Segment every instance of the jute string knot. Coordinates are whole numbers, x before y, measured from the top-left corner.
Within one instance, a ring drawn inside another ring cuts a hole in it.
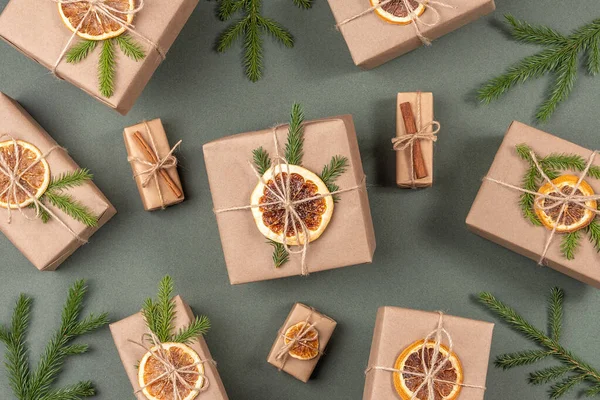
[[[66,150],[59,146],[53,146],[45,153],[40,155],[26,168],[20,171],[21,156],[17,140],[13,137],[7,134],[0,134],[0,140],[7,138],[13,143],[13,156],[16,164],[11,168],[3,152],[0,152],[0,174],[5,175],[8,179],[8,185],[0,193],[0,198],[6,196],[8,206],[7,208],[7,221],[10,225],[12,221],[12,209],[11,204],[14,204],[20,213],[27,219],[32,220],[25,213],[18,198],[18,191],[23,192],[32,203],[36,211],[36,218],[40,217],[42,210],[56,220],[59,224],[79,241],[86,244],[88,242],[76,233],[53,211],[45,205],[26,187],[20,182],[24,175],[31,169],[57,149]]]
[[[312,307],[311,310],[304,322],[303,328],[297,332],[294,336],[288,336],[286,330],[287,326],[282,328],[279,334],[283,339],[283,343],[276,355],[276,360],[283,361],[280,370],[284,367],[289,357],[289,352],[297,346],[299,345],[317,351],[322,355],[322,351],[317,347],[313,346],[310,342],[316,339],[307,339],[306,337],[311,331],[316,331],[315,327],[317,323],[309,323],[310,320],[315,311]],[[290,343],[285,343],[286,338]]]
[[[134,392],[136,395],[145,389],[162,380],[168,378],[173,389],[173,394],[172,398],[175,400],[183,400],[183,397],[178,389],[179,385],[193,392],[201,393],[208,389],[210,382],[206,375],[198,371],[197,366],[202,364],[209,363],[216,365],[215,360],[201,360],[192,364],[181,366],[177,366],[164,345],[152,331],[148,334],[143,334],[140,343],[129,339],[128,341],[142,348],[160,362],[163,368],[163,372],[159,375]],[[185,380],[184,375],[195,375],[203,378],[203,383],[202,387],[198,388],[191,385]],[[151,344],[150,348],[144,344],[147,340]]]
[[[428,395],[427,400],[435,400],[436,391],[435,393],[434,382],[485,390],[485,386],[474,385],[459,383],[438,378],[438,374],[442,371],[452,355],[454,343],[450,334],[444,327],[443,323],[444,313],[441,311],[436,311],[439,315],[438,322],[436,328],[425,337],[423,346],[421,350],[421,363],[423,372],[385,367],[383,366],[373,366],[369,367],[365,370],[365,374],[375,371],[383,371],[408,375],[422,377],[423,381],[413,392],[410,400],[416,400],[422,389],[427,386]],[[440,359],[442,342],[445,336],[448,343],[448,351],[446,355]],[[427,358],[427,343],[434,342],[433,350],[428,360]]]
[[[556,234],[558,225],[567,209],[570,204],[575,204],[597,215],[600,215],[600,210],[590,207],[586,203],[590,201],[600,200],[600,194],[586,196],[576,194],[580,186],[593,164],[598,151],[593,151],[573,190],[569,193],[565,193],[553,183],[544,171],[535,153],[531,151],[530,156],[533,163],[543,180],[551,186],[555,194],[551,193],[545,194],[529,190],[486,176],[484,180],[490,181],[520,192],[530,194],[535,196],[535,206],[543,210],[549,210],[560,206],[560,210],[555,223],[545,243],[538,265],[544,266],[550,246]],[[544,205],[545,200],[551,200],[552,204]]]
[[[411,1],[407,0],[400,0],[408,12],[408,16],[411,20],[417,36],[423,44],[428,46],[431,45],[431,40],[426,37],[422,32],[421,25],[427,27],[433,27],[439,24],[441,17],[439,10],[435,6],[454,9],[457,7],[438,1],[432,0],[417,0],[418,5],[415,9],[412,5]],[[398,0],[383,0],[377,4],[359,13],[340,22],[336,25],[336,29],[340,29],[344,25],[355,20],[372,13],[390,3],[400,1]],[[416,12],[419,6],[423,6],[427,10],[431,10],[434,15],[434,22],[425,22]]]

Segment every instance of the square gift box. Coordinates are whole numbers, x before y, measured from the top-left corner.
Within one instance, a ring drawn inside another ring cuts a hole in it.
[[[80,186],[69,188],[66,193],[90,211],[99,220],[95,227],[87,226],[69,217],[56,207],[44,203],[60,220],[52,218],[45,224],[41,218],[36,218],[36,210],[32,208],[18,209],[11,210],[10,223],[7,215],[8,209],[0,208],[0,230],[23,254],[38,270],[53,271],[62,263],[111,218],[116,214],[115,208],[92,182],[87,182]],[[9,135],[0,140],[4,142],[12,138],[30,143],[39,149],[42,154],[50,153],[45,157],[50,169],[50,177],[57,177],[62,174],[74,171],[79,168],[64,148],[57,148],[57,144],[41,126],[14,100],[0,92],[0,135]]]
[[[260,131],[230,136],[205,144],[203,148],[211,192],[230,282],[236,284],[300,275],[303,270],[300,254],[291,254],[289,262],[276,269],[272,262],[273,250],[257,227],[251,209],[233,211],[232,208],[250,206],[251,195],[259,181],[250,164],[253,150],[262,147],[271,155],[275,155],[274,128]],[[310,244],[306,253],[306,268],[309,273],[358,264],[371,262],[375,248],[375,238],[362,166],[354,124],[350,115],[305,122],[304,127],[304,154],[302,166],[318,174],[335,154],[348,157],[348,168],[335,183],[342,189],[357,188],[339,194],[339,201],[335,205],[331,221],[321,236]],[[276,132],[280,148],[286,142],[287,126],[281,126]]]
[[[403,355],[404,351],[413,345],[428,338],[428,342],[435,342],[435,334],[439,325],[448,333],[441,335],[442,339],[439,344],[446,349],[450,349],[449,335],[452,341],[452,351],[460,361],[463,374],[462,385],[460,389],[460,400],[483,400],[484,396],[490,351],[494,324],[439,313],[393,307],[380,307],[377,314],[366,378],[363,400],[385,400],[402,399],[395,387],[399,380],[400,371],[413,371],[409,361],[405,362],[403,370],[397,363],[399,358],[406,359]],[[406,381],[417,380],[414,384],[419,384],[419,376],[403,373]],[[422,352],[417,350],[419,357],[423,356]]]
[[[52,71],[57,64],[56,75],[80,88],[92,96],[123,114],[127,114],[132,107],[182,29],[199,0],[145,0],[142,8],[134,15],[133,24],[135,33],[128,33],[130,37],[144,49],[146,57],[141,60],[135,61],[124,55],[120,49],[115,48],[116,75],[113,95],[108,99],[100,93],[98,81],[98,59],[102,45],[96,46],[94,51],[83,60],[75,64],[66,62],[66,58],[60,54],[83,40],[77,37],[69,44],[73,32],[64,23],[59,12],[56,0],[10,0],[0,16],[0,37],[30,58]],[[136,0],[136,7],[142,6],[142,1]],[[113,46],[118,47],[115,42]]]
[[[543,226],[535,225],[524,217],[520,202],[523,193],[500,183],[484,179],[466,220],[469,229],[480,236],[536,261],[540,261],[552,231]],[[510,126],[500,146],[486,177],[494,179],[502,183],[522,187],[525,174],[530,166],[528,162],[520,157],[516,149],[517,145],[525,144],[541,158],[554,153],[571,154],[581,156],[585,165],[592,152],[582,147],[524,124],[515,121]],[[574,258],[569,260],[561,252],[561,244],[564,234],[555,233],[544,257],[543,264],[590,285],[600,288],[600,255],[588,237],[588,233],[584,228],[579,235],[579,245],[575,251]],[[600,193],[600,182],[589,177],[584,180],[592,187],[595,193]],[[561,171],[560,174],[571,174],[578,177],[582,174],[578,171]],[[600,158],[596,157],[594,165],[598,165]]]
[[[418,1],[410,0],[414,4],[421,3],[425,4],[425,10],[418,20],[404,25],[388,22],[379,16],[375,11],[367,12],[372,6],[373,1],[363,0],[328,0],[337,24],[347,44],[355,64],[364,69],[371,69],[417,48],[423,45],[423,41],[419,38],[415,24],[425,39],[434,40],[494,11],[495,7],[494,0],[441,0],[446,6],[435,4],[429,4],[423,0]],[[401,4],[390,4],[389,7],[397,7]],[[401,3],[402,0],[397,0],[393,3]]]

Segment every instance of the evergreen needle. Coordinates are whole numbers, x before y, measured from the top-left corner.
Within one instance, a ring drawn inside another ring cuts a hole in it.
[[[347,157],[336,155],[331,160],[329,164],[324,167],[320,175],[320,177],[323,181],[327,187],[330,193],[336,192],[340,189],[338,185],[334,183],[336,179],[344,173],[347,169],[348,165],[348,161]],[[339,195],[332,195],[334,202],[339,202]]]
[[[67,172],[62,174],[57,177],[53,177],[48,187],[48,190],[63,190],[72,188],[83,185],[85,183],[92,180],[93,176],[89,170],[84,168],[85,169],[77,169],[71,172]]]
[[[95,49],[97,45],[98,41],[88,40],[83,40],[75,45],[68,51],[66,55],[66,59],[67,63],[78,63],[85,59]]]
[[[115,38],[115,39],[124,55],[125,55],[135,61],[139,61],[145,58],[145,52],[142,46],[135,42],[133,38],[128,34],[123,34]]]
[[[304,113],[300,104],[295,103],[292,108],[289,125],[287,140],[285,148],[285,158],[289,164],[298,165],[302,165],[304,138],[304,129],[303,125],[304,121]]]
[[[272,255],[273,262],[276,268],[280,267],[284,264],[289,261],[289,254],[286,250],[283,244],[276,242],[272,240],[267,241],[273,248],[273,257]]]
[[[114,43],[112,39],[102,40],[102,47],[99,59],[98,67],[99,83],[100,92],[104,97],[109,98],[114,94],[114,82],[116,65]]]
[[[58,208],[71,217],[89,227],[96,227],[98,224],[98,218],[94,215],[90,209],[77,201],[71,196],[57,191],[47,190],[41,198],[44,199],[54,206]],[[41,219],[44,219],[43,215]]]
[[[257,170],[260,175],[264,175],[266,171],[270,168],[272,163],[269,154],[263,147],[259,147],[253,151],[253,161]]]
[[[299,7],[302,8],[307,9],[311,8],[313,4],[313,0],[293,0],[294,4]]]
[[[572,261],[575,257],[575,253],[579,245],[580,239],[580,235],[579,231],[573,231],[575,232],[570,232],[563,235],[561,246],[561,251],[565,258]]]

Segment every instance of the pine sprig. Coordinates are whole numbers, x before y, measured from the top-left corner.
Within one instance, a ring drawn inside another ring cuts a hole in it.
[[[61,210],[67,215],[89,227],[96,227],[98,224],[98,218],[94,215],[90,209],[76,200],[70,195],[50,190],[45,192],[42,198]],[[41,220],[44,220],[43,215]]]
[[[71,48],[66,55],[66,59],[67,63],[78,63],[85,59],[86,57],[94,51],[99,41],[87,40],[82,40]]]
[[[308,9],[312,8],[313,2],[313,0],[293,0],[294,4],[299,7],[301,8]]]
[[[289,254],[286,250],[284,245],[282,243],[276,242],[272,240],[267,241],[273,248],[273,257],[272,255],[273,262],[276,268],[280,268],[284,264],[289,261]]]
[[[586,229],[590,240],[598,252],[600,252],[600,224],[595,218],[588,226]]]
[[[200,317],[196,317],[194,321],[189,325],[179,330],[179,332],[174,336],[173,341],[179,343],[189,344],[195,340],[199,337],[205,335],[209,331],[211,326],[209,320],[205,315]]]
[[[262,147],[253,150],[253,161],[257,170],[260,175],[264,175],[267,170],[271,168],[272,162],[269,153]]]
[[[57,177],[53,177],[48,187],[48,190],[64,190],[80,186],[93,179],[93,175],[88,169],[84,168],[85,169],[77,169],[71,172],[67,172],[62,174]]]
[[[71,355],[84,353],[89,348],[82,344],[72,345],[72,341],[82,335],[107,324],[108,320],[107,314],[103,313],[98,316],[91,315],[83,320],[79,319],[82,311],[86,288],[84,281],[78,281],[70,288],[66,303],[63,309],[61,326],[49,342],[35,370],[30,369],[28,357],[28,348],[25,338],[29,324],[29,320],[31,309],[31,299],[22,294],[19,298],[14,311],[10,329],[0,326],[0,340],[7,346],[6,359],[6,365],[11,387],[16,397],[20,400],[77,400],[95,395],[95,391],[91,382],[83,382],[60,389],[51,389],[62,369],[66,358]]]
[[[103,41],[98,64],[98,72],[99,88],[101,93],[104,97],[109,98],[114,94],[114,84],[116,64],[114,42],[110,39]]]
[[[292,108],[289,125],[289,127],[285,149],[285,158],[289,164],[298,165],[302,165],[304,138],[304,113],[300,104],[295,103]]]
[[[348,165],[348,161],[347,157],[337,155],[331,158],[330,163],[325,166],[321,172],[320,177],[328,188],[329,192],[335,192],[339,190],[339,186],[334,183],[336,179],[342,175],[347,169]],[[334,202],[339,201],[339,195],[333,195]]]
[[[131,59],[135,61],[139,61],[145,58],[146,54],[142,46],[136,42],[129,34],[123,34],[113,39],[118,43],[120,48],[124,55]]]
[[[575,231],[564,234],[562,240],[560,248],[562,253],[567,260],[573,260],[575,257],[575,253],[579,245],[580,239],[580,235],[579,231]]]
[[[478,96],[481,101],[487,104],[499,98],[513,87],[530,79],[537,78],[549,73],[553,73],[557,76],[555,82],[546,101],[539,108],[535,118],[542,122],[548,120],[562,101],[566,100],[571,92],[578,74],[578,68],[577,63],[580,53],[586,53],[588,72],[593,75],[600,72],[600,18],[578,29],[569,36],[565,36],[550,28],[543,26],[535,26],[516,19],[508,14],[506,18],[513,37],[517,41],[545,46],[548,48],[526,58],[508,69],[506,73],[490,80],[479,89]]]
[[[505,322],[514,330],[523,334],[541,348],[540,350],[531,350],[519,353],[521,357],[510,355],[499,356],[496,361],[496,365],[505,369],[534,363],[549,356],[559,361],[562,365],[543,369],[529,374],[529,382],[536,385],[549,383],[569,374],[569,376],[551,386],[549,393],[551,399],[559,398],[580,384],[587,382],[591,385],[585,392],[588,397],[600,395],[600,373],[595,369],[572,354],[559,343],[563,312],[564,292],[558,288],[553,288],[549,301],[549,317],[550,335],[545,334],[528,322],[513,309],[495,298],[492,294],[483,292],[478,296],[481,303]]]

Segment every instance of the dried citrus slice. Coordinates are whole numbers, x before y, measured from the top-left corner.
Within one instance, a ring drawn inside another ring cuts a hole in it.
[[[126,28],[102,12],[98,10],[96,6],[87,1],[70,3],[58,3],[59,12],[64,23],[73,33],[77,31],[77,35],[85,39],[98,41],[116,37],[125,32]],[[134,15],[123,13],[135,9],[135,0],[104,0],[103,3],[106,7],[106,9],[114,18],[122,21],[128,24],[132,23]],[[76,27],[80,27],[78,31]]]
[[[14,142],[11,140],[0,143],[0,152],[1,158],[5,160],[8,167],[20,177],[19,182],[28,192],[38,198],[42,196],[48,187],[50,180],[50,168],[46,160],[42,156],[41,151],[33,145],[25,141],[17,140],[17,151],[15,151]],[[0,196],[0,207],[15,209],[25,207],[34,202],[30,196],[20,188],[16,187],[12,190],[7,190],[10,181],[8,176],[0,172],[0,193],[4,193]]]
[[[309,360],[313,359],[319,355],[319,345],[318,332],[313,326],[302,338],[289,352],[289,355],[294,358],[301,360]],[[305,322],[300,322],[290,327],[286,332],[284,338],[284,343],[287,345],[305,328],[306,324]]]
[[[260,181],[251,195],[251,204],[264,205],[264,206],[252,208],[254,219],[261,233],[266,237],[278,243],[283,243],[285,239],[288,245],[304,244],[306,240],[301,223],[289,214],[287,230],[284,236],[285,222],[285,208],[280,204],[271,204],[280,201],[277,196],[287,184],[288,172],[290,173],[290,200],[294,202],[330,193],[324,182],[314,173],[302,167],[295,165],[282,165],[278,167],[273,167],[266,171],[263,177],[267,185]],[[299,217],[307,227],[309,235],[308,242],[315,241],[325,230],[331,219],[334,207],[334,203],[331,196],[306,201],[293,206]],[[278,168],[278,172],[274,178],[274,168]]]
[[[179,369],[189,366],[185,371],[178,372],[188,386],[177,380],[177,389],[182,400],[191,400],[197,397],[200,389],[204,386],[204,366],[199,362],[201,361],[197,353],[185,344],[170,342],[155,346],[141,360],[138,371],[138,382],[140,387],[143,388],[143,394],[150,400],[180,400],[174,398],[173,387],[171,376],[165,376],[160,378],[166,371],[166,367],[164,363],[156,357],[153,353],[157,354],[167,359],[172,366]]]
[[[387,3],[382,6],[375,9],[375,13],[380,17],[387,22],[394,24],[407,25],[413,22],[413,18],[410,12],[405,5],[404,0],[392,0],[391,2]],[[425,2],[421,2],[414,0],[407,0],[413,9],[416,16],[421,16],[426,10]],[[372,6],[376,6],[383,2],[381,0],[370,0]]]
[[[547,198],[537,198],[534,204],[534,208],[538,217],[545,227],[551,230],[556,226],[556,232],[569,233],[584,228],[594,219],[596,214],[592,211],[587,209],[580,204],[570,202],[565,206],[560,221],[557,220],[563,205],[555,200]],[[564,175],[552,180],[553,185],[548,182],[537,191],[542,194],[559,196],[553,186],[557,188],[564,194],[568,195],[572,194],[580,178],[573,175]],[[583,180],[578,187],[574,194],[580,196],[593,196],[594,192],[590,185]],[[597,209],[597,201],[593,200],[585,201],[585,205],[593,209]],[[557,203],[556,207],[546,208],[555,203]]]
[[[406,373],[394,372],[393,377],[395,389],[403,400],[429,400],[429,390],[427,382],[415,396],[415,392],[424,381],[424,377],[419,375],[414,375],[406,372],[413,372],[417,374],[424,374],[423,359],[428,370],[437,369],[448,356],[448,359],[435,377],[433,384],[434,386],[435,400],[453,400],[457,399],[460,393],[463,380],[463,369],[460,361],[455,353],[450,353],[448,347],[442,344],[439,346],[439,353],[435,361],[433,357],[435,350],[435,342],[429,340],[426,345],[423,339],[412,344],[401,353],[397,359],[394,368],[405,372]]]

